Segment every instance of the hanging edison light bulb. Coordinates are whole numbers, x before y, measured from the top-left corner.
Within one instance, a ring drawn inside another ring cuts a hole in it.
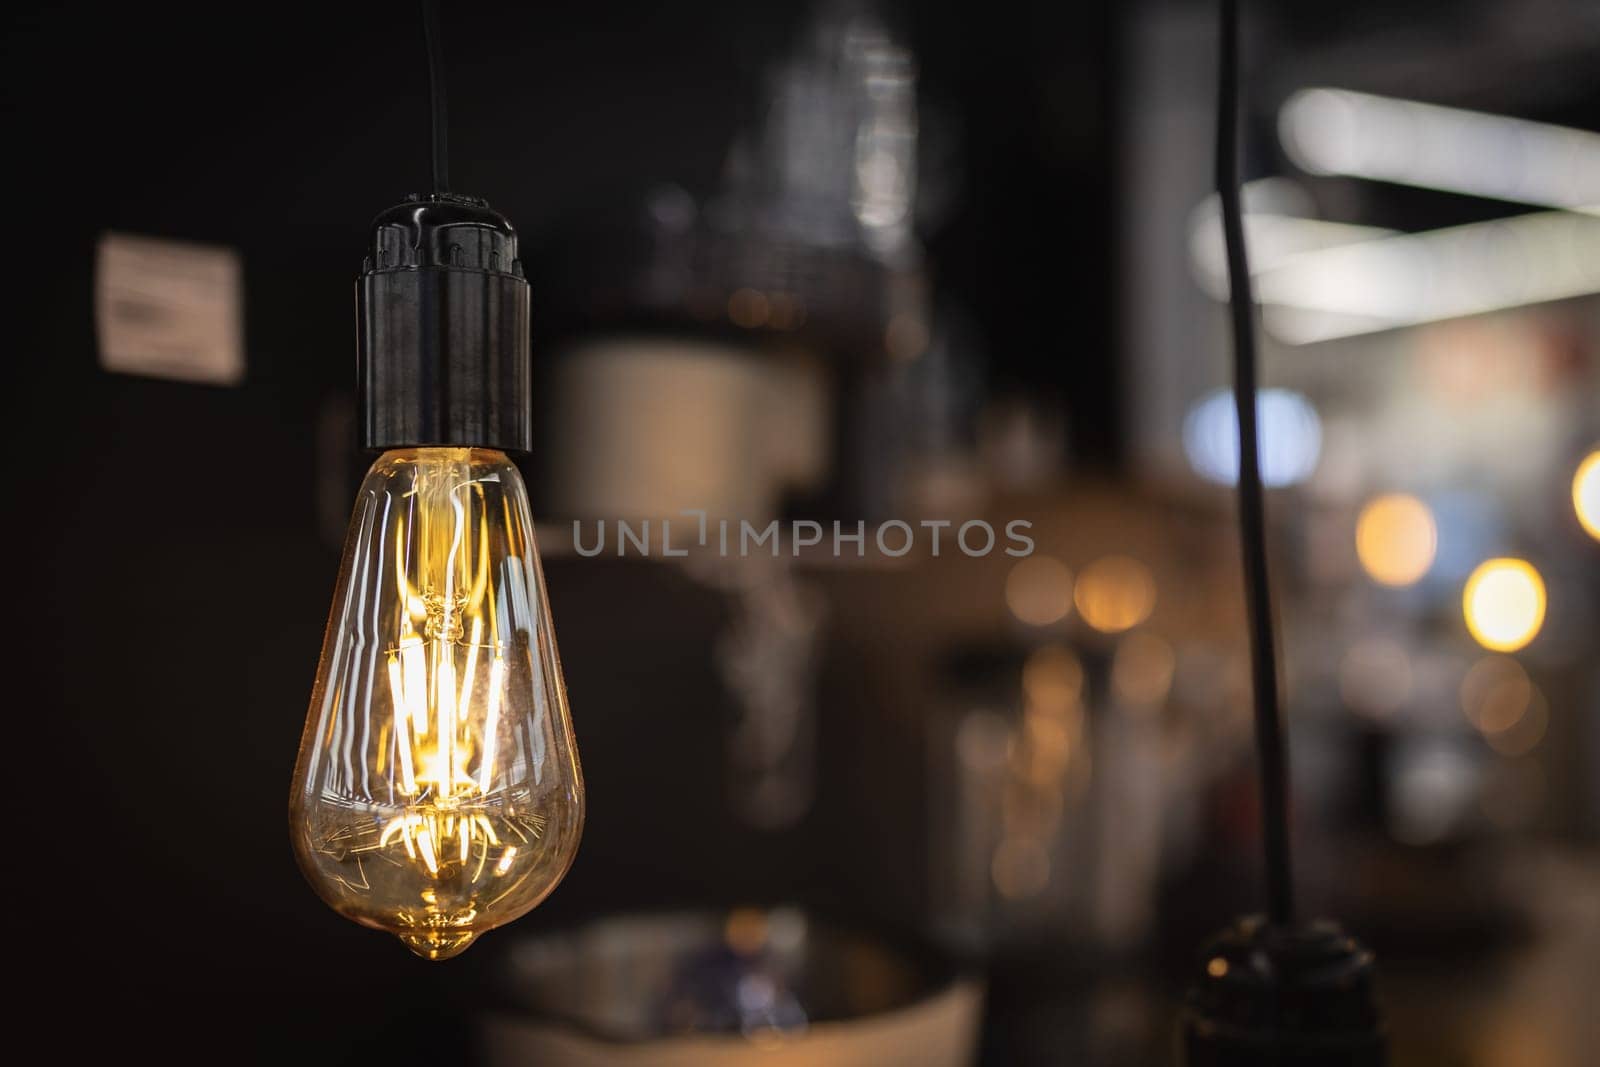
[[[381,453],[359,490],[290,792],[292,837],[299,866],[324,901],[358,923],[395,934],[418,955],[439,960],[458,954],[483,932],[523,915],[550,894],[572,863],[583,825],[584,791],[526,493],[517,469],[505,453],[529,448],[528,290],[516,257],[516,235],[505,219],[474,198],[439,193],[415,197],[379,216],[359,291],[363,445]]]

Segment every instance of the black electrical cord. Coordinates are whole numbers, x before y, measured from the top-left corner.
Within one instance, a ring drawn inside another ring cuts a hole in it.
[[[1281,715],[1265,533],[1264,503],[1259,461],[1254,305],[1243,232],[1238,169],[1238,17],[1236,0],[1221,0],[1220,51],[1216,133],[1216,182],[1224,229],[1234,352],[1234,396],[1238,419],[1240,456],[1237,489],[1238,514],[1249,629],[1268,915],[1273,924],[1287,927],[1295,918],[1288,824],[1288,770],[1284,728]]]
[[[446,91],[444,78],[441,35],[439,29],[438,9],[435,0],[421,0],[423,31],[428,64],[431,129],[431,171],[432,191],[437,194],[448,191],[448,137]]]

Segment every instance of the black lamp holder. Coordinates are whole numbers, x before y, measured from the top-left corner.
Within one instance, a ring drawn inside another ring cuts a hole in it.
[[[358,289],[360,444],[369,451],[428,446],[466,446],[527,453],[531,448],[530,294],[517,253],[517,235],[510,222],[479,198],[448,192],[447,129],[441,41],[435,3],[423,0],[421,9],[429,72],[433,193],[415,195],[376,216]]]

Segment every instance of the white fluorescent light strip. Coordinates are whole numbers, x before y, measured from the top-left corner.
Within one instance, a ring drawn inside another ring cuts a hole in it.
[[[1409,235],[1394,236],[1301,253],[1282,260],[1256,277],[1258,299],[1265,305],[1265,325],[1275,336],[1289,343],[1303,344],[1600,292],[1600,218],[1558,211],[1537,213]]]
[[[1340,223],[1273,213],[1251,213],[1242,216],[1252,278],[1267,273],[1308,252],[1349,245],[1395,235],[1398,231],[1377,227]],[[1197,211],[1190,228],[1190,256],[1196,280],[1206,294],[1219,301],[1227,301],[1229,293],[1224,240],[1214,194]]]
[[[1285,150],[1297,165],[1310,173],[1342,175],[1600,215],[1600,133],[1344,90],[1314,87],[1293,93],[1279,113],[1279,134]]]

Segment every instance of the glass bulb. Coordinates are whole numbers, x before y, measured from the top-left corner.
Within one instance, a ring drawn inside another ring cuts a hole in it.
[[[459,954],[478,934],[517,918],[539,904],[561,880],[574,858],[584,820],[584,790],[526,495],[519,473],[503,453],[484,449],[428,447],[385,452],[371,468],[358,494],[292,783],[290,813],[294,850],[304,873],[325,903],[362,925],[394,933],[418,955],[439,960]]]

